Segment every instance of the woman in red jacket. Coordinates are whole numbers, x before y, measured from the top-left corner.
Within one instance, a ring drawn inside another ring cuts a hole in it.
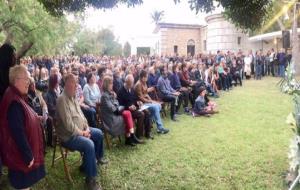
[[[27,189],[44,177],[45,177],[44,157],[43,150],[44,149],[43,142],[43,138],[41,126],[42,118],[38,116],[32,108],[26,103],[30,80],[28,72],[25,66],[21,65],[16,65],[9,70],[9,86],[6,90],[0,105],[1,109],[0,120],[0,147],[3,164],[8,167],[8,177],[11,184],[15,189]]]

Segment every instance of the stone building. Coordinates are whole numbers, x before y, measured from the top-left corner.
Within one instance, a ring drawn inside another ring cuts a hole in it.
[[[218,50],[228,51],[226,50],[237,51],[240,49],[248,49],[248,36],[237,29],[234,25],[229,22],[220,14],[212,14],[205,18],[207,25],[190,25],[184,24],[162,23],[157,24],[157,26],[154,32],[158,35],[159,40],[157,42],[156,48],[158,54],[166,54],[168,55],[176,53],[180,55],[196,54],[200,52],[215,52]]]
[[[203,38],[203,40],[206,40],[207,46],[207,51],[215,52],[218,50],[222,50],[227,51],[225,50],[237,51],[240,49],[247,49],[247,44],[248,36],[239,30],[231,23],[226,20],[225,19],[222,15],[223,14],[212,14],[214,15],[207,16],[205,19],[207,23],[206,30],[206,38]]]
[[[225,52],[229,50],[235,52],[239,50],[247,51],[251,49],[254,51],[261,49],[265,51],[273,48],[279,50],[282,46],[281,35],[281,31],[274,32],[250,37],[237,28],[231,23],[224,18],[222,14],[219,13],[210,15],[205,18],[207,25],[194,25],[186,24],[164,23],[158,23],[154,31],[157,36],[157,41],[156,41],[153,53],[157,54],[168,55],[178,54],[179,55],[194,55],[200,53],[216,53],[219,49]]]
[[[171,55],[173,54],[186,55],[188,54],[195,55],[196,52],[200,52],[202,50],[201,43],[202,42],[201,35],[201,28],[204,26],[198,25],[179,24],[163,23],[159,23],[156,28],[154,32],[158,34],[159,38],[158,42],[157,43],[157,53],[160,54],[164,54]]]

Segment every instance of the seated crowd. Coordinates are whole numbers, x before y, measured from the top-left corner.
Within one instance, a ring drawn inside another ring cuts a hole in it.
[[[85,55],[81,57],[73,56],[59,56],[51,58],[47,57],[42,58],[27,57],[20,60],[20,65],[15,65],[15,60],[2,67],[8,74],[2,76],[1,82],[7,80],[5,89],[1,93],[1,105],[2,113],[0,118],[1,126],[0,130],[1,138],[1,158],[4,165],[8,167],[10,184],[16,189],[23,189],[28,188],[45,176],[44,157],[45,145],[52,146],[56,140],[53,136],[54,131],[64,147],[81,152],[83,157],[80,169],[85,175],[88,189],[101,189],[100,185],[96,182],[97,170],[97,164],[105,164],[109,161],[104,159],[103,131],[113,137],[124,136],[126,145],[131,146],[146,143],[142,138],[153,139],[152,128],[156,124],[156,132],[160,134],[166,134],[170,131],[164,126],[162,118],[166,109],[170,107],[170,119],[175,122],[179,121],[180,115],[184,113],[193,116],[210,116],[218,112],[216,103],[209,98],[220,98],[220,91],[228,91],[238,85],[242,86],[242,79],[250,74],[245,69],[244,60],[249,62],[242,52],[224,54],[219,50],[217,55],[200,55],[192,57],[167,56],[155,57],[146,56],[134,57],[114,57]],[[14,53],[2,55],[0,50],[0,56],[15,56]],[[100,130],[98,117],[103,122]],[[11,49],[12,47],[3,45],[1,48]],[[47,134],[44,139],[43,132]],[[12,157],[16,158],[12,163]]]

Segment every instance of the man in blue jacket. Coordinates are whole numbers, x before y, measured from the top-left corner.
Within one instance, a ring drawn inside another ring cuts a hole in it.
[[[176,116],[175,118],[175,113],[178,112],[179,109],[181,104],[182,99],[181,97],[181,93],[172,88],[172,87],[168,78],[168,72],[166,68],[164,67],[163,66],[160,70],[162,75],[160,77],[157,84],[160,98],[165,102],[170,102],[171,104],[171,110],[170,112],[172,121],[177,121]]]

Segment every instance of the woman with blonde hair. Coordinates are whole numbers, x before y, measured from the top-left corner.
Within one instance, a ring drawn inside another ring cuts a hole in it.
[[[105,76],[103,80],[103,95],[101,96],[101,100],[100,107],[102,116],[101,116],[104,122],[105,126],[104,126],[107,131],[113,136],[117,136],[121,135],[125,133],[126,139],[125,144],[130,146],[134,146],[138,144],[143,142],[135,136],[134,131],[134,126],[132,116],[130,111],[128,110],[124,110],[124,107],[119,105],[116,94],[113,90],[113,81],[112,77],[108,76]]]

